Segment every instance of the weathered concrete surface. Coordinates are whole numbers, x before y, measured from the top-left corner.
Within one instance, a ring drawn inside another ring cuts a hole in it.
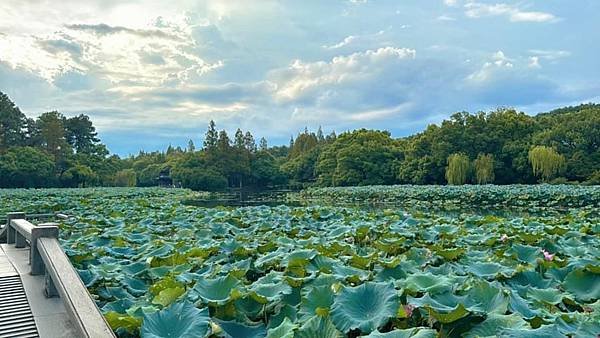
[[[13,273],[18,274],[21,278],[39,334],[41,338],[70,338],[77,337],[77,332],[71,322],[61,299],[57,297],[53,298],[47,298],[44,294],[44,275],[34,276],[30,274],[31,268],[29,264],[29,248],[16,248],[12,245],[0,244],[0,274],[9,270],[6,263],[15,267]]]

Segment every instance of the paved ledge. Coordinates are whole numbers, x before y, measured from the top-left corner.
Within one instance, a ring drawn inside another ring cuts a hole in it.
[[[4,276],[19,275],[26,293],[27,297],[38,331],[40,338],[70,338],[77,337],[77,332],[71,322],[61,299],[57,297],[51,298],[47,298],[44,294],[44,276],[33,276],[29,273],[31,269],[29,265],[29,248],[15,248],[14,245],[0,244],[0,276]]]

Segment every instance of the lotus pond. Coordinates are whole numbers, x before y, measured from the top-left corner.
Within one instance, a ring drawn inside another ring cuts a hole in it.
[[[579,199],[561,198],[536,186],[520,190],[536,208],[536,214],[500,216],[485,213],[459,212],[452,214],[416,211],[407,204],[377,208],[345,207],[328,205],[231,207],[201,208],[180,203],[194,195],[190,191],[173,189],[130,189],[0,190],[0,211],[22,210],[29,212],[61,211],[75,217],[61,224],[61,243],[114,330],[121,337],[286,337],[290,338],[367,337],[597,337],[600,331],[600,221],[597,212],[600,188],[586,187]]]

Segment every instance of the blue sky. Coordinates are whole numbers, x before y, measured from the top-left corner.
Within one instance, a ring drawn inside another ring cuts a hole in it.
[[[81,113],[89,114],[110,151],[123,155],[143,150],[164,149],[168,144],[185,145],[190,138],[200,145],[209,119],[214,119],[219,127],[232,132],[238,127],[252,132],[256,138],[265,137],[273,144],[282,144],[306,126],[339,132],[364,127],[390,130],[394,136],[403,136],[422,130],[427,124],[439,122],[456,111],[479,111],[510,105],[531,114],[561,106],[600,100],[600,19],[600,0],[497,1],[443,0],[252,1],[242,0],[212,1],[165,1],[69,0],[57,1],[3,0],[0,4],[0,90],[7,93],[29,117],[46,111],[59,110],[68,116]]]

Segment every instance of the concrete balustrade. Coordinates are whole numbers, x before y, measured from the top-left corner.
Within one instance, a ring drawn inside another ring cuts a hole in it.
[[[71,321],[74,325],[79,337],[86,338],[92,338],[115,337],[114,333],[104,318],[75,269],[62,249],[58,240],[59,228],[58,223],[42,223],[36,226],[25,219],[25,213],[15,212],[7,215],[6,239],[8,244],[14,244],[16,248],[24,248],[29,246],[29,262],[31,270],[30,275],[44,275],[44,294],[48,297],[58,296],[62,299]],[[69,219],[67,215],[59,214],[55,216],[60,219]]]

